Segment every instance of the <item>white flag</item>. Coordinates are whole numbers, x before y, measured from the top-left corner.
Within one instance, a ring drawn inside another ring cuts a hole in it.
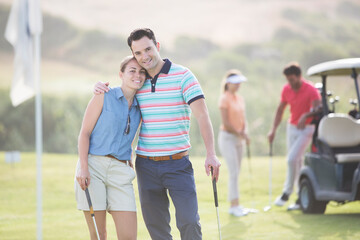
[[[42,30],[42,19],[39,0],[15,0],[12,6],[6,28],[5,37],[11,44],[14,48],[15,55],[14,60],[14,75],[10,95],[13,106],[16,106],[27,100],[35,95],[34,76],[34,51],[33,38],[35,34],[41,34]]]

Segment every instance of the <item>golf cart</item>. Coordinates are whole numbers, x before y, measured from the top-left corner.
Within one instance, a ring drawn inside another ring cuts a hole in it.
[[[308,76],[320,76],[322,79],[322,87],[321,91],[322,101],[322,113],[317,130],[316,138],[314,142],[315,146],[310,153],[306,154],[304,167],[301,170],[299,179],[300,183],[299,199],[301,208],[304,213],[316,213],[323,214],[329,201],[334,201],[340,203],[344,203],[352,201],[360,200],[360,113],[360,106],[359,108],[360,99],[359,84],[357,80],[360,72],[360,58],[352,58],[322,63],[309,68],[307,72]],[[353,77],[354,91],[356,91],[357,101],[351,99],[350,104],[356,107],[351,110],[348,114],[336,113],[329,110],[328,94],[326,89],[327,77],[338,76],[347,76]]]

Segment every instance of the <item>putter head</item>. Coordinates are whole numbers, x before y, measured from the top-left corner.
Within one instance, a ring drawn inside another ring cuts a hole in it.
[[[265,212],[269,211],[271,208],[270,204],[269,206],[265,206],[263,210]]]

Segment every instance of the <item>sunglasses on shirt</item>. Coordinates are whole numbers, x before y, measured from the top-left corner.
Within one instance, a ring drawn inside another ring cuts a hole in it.
[[[130,131],[130,115],[128,115],[126,129],[125,127],[124,135],[128,135]]]

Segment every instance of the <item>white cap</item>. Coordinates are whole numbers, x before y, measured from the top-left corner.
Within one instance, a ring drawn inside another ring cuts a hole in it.
[[[247,78],[245,76],[241,75],[233,75],[231,76],[226,79],[226,83],[231,83],[236,84],[241,83],[247,81]]]

